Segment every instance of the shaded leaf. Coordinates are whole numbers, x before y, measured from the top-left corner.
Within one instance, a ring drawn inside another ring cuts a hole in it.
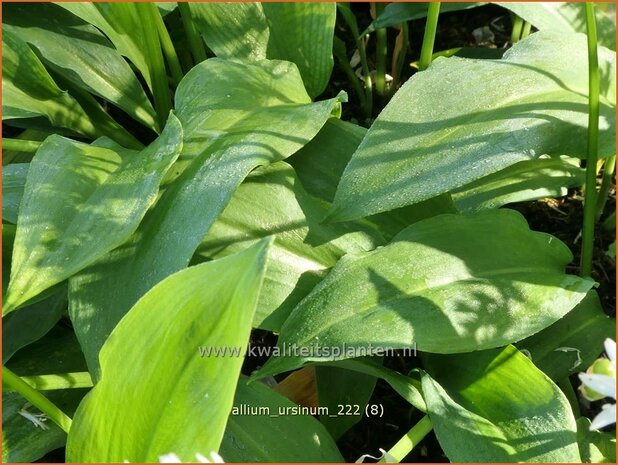
[[[536,334],[518,343],[517,347],[529,355],[534,364],[542,370],[553,380],[560,380],[574,373],[585,371],[601,353],[605,338],[611,338],[615,340],[616,328],[616,321],[605,314],[602,309],[598,294],[592,289],[585,298],[570,312],[551,326]]]
[[[429,415],[437,438],[448,458],[453,462],[540,462],[551,463],[580,462],[576,433],[576,424],[568,402],[559,388],[525,357],[512,346],[502,349],[448,356],[428,356],[426,362],[431,377],[425,373],[422,378],[422,384]]]
[[[453,191],[453,199],[458,209],[463,212],[471,212],[486,209],[497,208],[509,203],[528,201],[548,197],[558,197],[567,195],[568,188],[583,185],[585,181],[585,170],[579,166],[579,161],[555,158],[521,161],[502,170],[482,178]]]
[[[27,401],[20,394],[3,390],[2,397],[2,462],[32,462],[39,459],[49,452],[65,445],[67,434],[51,421],[47,420],[43,423],[48,429],[38,427],[18,412],[23,409],[32,414],[41,414],[36,408],[27,405]],[[45,337],[16,353],[6,366],[21,376],[32,376],[81,371],[85,369],[85,363],[78,343],[72,331],[64,327],[56,326]],[[55,391],[47,391],[43,394],[64,412],[71,416],[87,391],[83,389],[67,389]]]
[[[582,462],[587,463],[616,463],[616,437],[614,433],[602,432],[597,430],[593,431],[590,430],[591,421],[586,418],[582,417],[577,419],[578,437],[579,446]]]
[[[17,224],[18,211],[25,185],[29,166],[29,163],[16,163],[3,166],[2,171],[2,221]]]
[[[270,239],[265,239],[256,245],[236,255],[189,268],[171,276],[150,290],[121,321],[102,349],[100,354],[102,377],[80,406],[74,418],[67,445],[67,462],[158,462],[160,456],[174,453],[184,462],[196,461],[198,454],[206,456],[219,449],[232,404],[243,358],[234,355],[199,357],[199,347],[244,348],[248,341],[252,319],[261,285]],[[149,363],[143,364],[144,357],[148,357]]]
[[[338,188],[330,218],[334,220],[353,219],[419,202],[462,186],[521,161],[535,159],[542,155],[565,155],[584,158],[587,152],[586,140],[588,111],[587,56],[586,36],[579,34],[546,31],[533,34],[518,43],[499,60],[478,60],[453,57],[436,59],[427,71],[416,74],[404,84],[377,118],[346,168]],[[615,54],[600,46],[599,51],[602,80],[599,156],[608,156],[615,153]]]
[[[305,354],[297,351],[271,358],[258,373],[263,376],[296,368],[310,361],[324,361],[316,347],[348,347],[335,359],[350,358],[350,349],[369,351],[384,348],[394,349],[412,347],[421,351],[440,353],[458,353],[497,347],[520,340],[549,326],[570,311],[586,294],[594,282],[564,273],[565,267],[573,258],[565,245],[550,235],[530,231],[521,214],[511,210],[490,210],[470,215],[442,215],[419,222],[402,231],[389,245],[368,253],[344,256],[328,275],[293,311],[282,327],[278,346],[305,348]]]
[[[51,136],[42,144],[30,165],[23,198],[20,206],[9,286],[2,314],[7,314],[48,288],[68,278],[124,242],[137,227],[147,210],[155,200],[161,178],[179,154],[182,146],[182,128],[177,118],[171,113],[169,123],[161,136],[135,157],[124,153],[76,142],[56,135]]]
[[[353,426],[363,419],[366,406],[373,393],[377,379],[378,378],[339,367],[319,365],[315,367],[317,388],[320,407],[328,408],[328,414],[322,414],[319,419],[336,441]]]
[[[421,19],[427,16],[429,2],[415,2],[411,3],[403,2],[394,2],[387,5],[379,16],[376,18],[362,35],[372,32],[376,29],[395,25],[407,21]],[[442,2],[440,8],[440,14],[478,7],[486,4],[486,2]]]
[[[574,2],[532,2],[528,3],[518,2],[496,2],[496,4],[508,9],[540,30],[551,29],[586,33],[586,16],[584,3]],[[615,19],[611,20],[611,16],[597,7],[595,11],[596,15],[597,39],[599,44],[615,50],[616,46],[616,26]]]
[[[342,462],[343,460],[334,441],[323,426],[309,414],[294,414],[292,409],[299,406],[260,383],[246,384],[245,380],[241,379],[236,390],[234,405],[227,424],[220,450],[220,454],[225,461],[234,463],[251,462]],[[245,413],[259,408],[264,409],[258,414]]]
[[[46,334],[59,320],[67,308],[67,303],[66,286],[63,286],[59,292],[55,293],[48,298],[35,303],[22,309],[18,312],[8,315],[2,319],[2,359],[4,363],[11,358],[13,354],[23,347],[36,341]]]
[[[2,57],[2,121],[28,118],[45,117],[52,125],[72,130],[80,134],[94,138],[98,135],[98,131],[77,101],[58,87],[35,54],[24,41],[7,28],[3,30],[2,39],[3,50]]]

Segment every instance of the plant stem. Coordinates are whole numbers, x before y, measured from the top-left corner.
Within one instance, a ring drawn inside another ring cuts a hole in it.
[[[178,2],[178,7],[189,45],[195,64],[197,64],[207,59],[207,57],[203,41],[200,35],[196,29],[188,3],[184,2]]]
[[[174,85],[176,88],[182,79],[183,75],[182,69],[172,41],[163,19],[159,13],[156,19],[158,33],[162,48],[172,76]]]
[[[33,405],[47,416],[63,430],[68,433],[72,422],[70,418],[48,399],[25,382],[18,376],[3,365],[2,370],[2,376],[3,384],[15,391],[19,393]]]
[[[419,71],[426,70],[431,63],[435,39],[440,9],[440,2],[433,2],[429,3],[427,19],[424,34],[419,62]]]
[[[340,66],[346,74],[351,84],[358,96],[361,108],[364,108],[366,104],[366,97],[362,87],[361,82],[355,73],[350,64],[347,56],[344,42],[335,36],[333,44],[333,54],[336,58]]]
[[[366,49],[364,41],[360,34],[356,18],[348,6],[341,3],[337,3],[337,7],[349,28],[354,38],[357,48],[359,52],[359,56],[363,72],[365,92],[365,105],[363,108],[363,114],[367,119],[371,116],[373,107],[372,82],[371,75],[369,69],[366,53]]]
[[[514,16],[513,22],[511,38],[510,43],[514,44],[518,42],[521,36],[523,26],[523,22],[522,18],[516,15]]]
[[[422,419],[409,430],[388,452],[388,455],[392,456],[397,462],[401,462],[426,435],[431,431],[433,427],[429,418],[426,414]],[[385,458],[379,461],[381,462],[385,462]]]
[[[380,96],[384,96],[386,92],[386,61],[388,49],[387,44],[387,32],[385,28],[379,28],[375,30],[376,36],[376,78],[375,76],[376,91]],[[384,8],[384,3],[375,3],[376,18],[380,15]]]
[[[66,389],[89,388],[94,386],[89,372],[73,372],[75,373],[55,374],[32,376],[27,376],[21,377],[21,380],[33,388],[39,390],[55,390]],[[10,391],[13,389],[9,388],[4,391]]]
[[[592,271],[595,220],[596,212],[596,172],[598,152],[599,108],[599,98],[600,88],[597,49],[597,37],[594,6],[593,2],[585,2],[588,48],[589,90],[588,138],[586,168],[586,178],[584,204],[584,215],[582,237],[582,246],[580,268],[580,275],[584,277],[590,276]]]
[[[530,22],[526,21],[524,21],[521,33],[520,40],[525,38],[529,36],[531,31],[532,24]]]
[[[602,182],[597,199],[596,211],[596,215],[595,219],[598,222],[603,213],[607,200],[613,181],[613,177],[615,170],[616,157],[614,156],[607,158],[605,162],[604,167],[602,178]]]
[[[145,41],[144,48],[148,58],[149,68],[153,89],[154,104],[160,131],[164,126],[171,108],[171,96],[168,84],[168,79],[162,52],[157,25],[158,21],[156,15],[160,15],[155,5],[151,3],[138,2],[135,4],[141,16],[148,26],[144,28],[145,34]]]
[[[35,153],[38,149],[42,143],[42,141],[34,141],[18,139],[6,138],[2,138],[2,150],[22,152],[25,153]]]

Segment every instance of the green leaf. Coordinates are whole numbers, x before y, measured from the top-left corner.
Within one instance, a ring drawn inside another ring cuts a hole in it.
[[[51,330],[59,320],[67,308],[67,304],[66,285],[59,292],[55,293],[48,298],[35,303],[9,315],[2,319],[2,359],[4,363],[11,358],[13,354],[23,347],[35,342]]]
[[[98,366],[97,355],[103,343],[117,323],[136,301],[154,285],[171,274],[187,266],[195,251],[244,178],[257,166],[269,164],[286,158],[312,139],[339,104],[338,98],[312,103],[293,64],[274,60],[250,64],[211,58],[193,68],[178,86],[175,101],[184,132],[183,150],[180,158],[170,171],[173,175],[159,201],[145,217],[137,231],[127,243],[71,279],[69,312],[94,377]]]
[[[77,101],[58,87],[35,54],[24,41],[7,28],[3,30],[2,39],[3,50],[2,57],[2,121],[28,118],[45,117],[52,125],[72,130],[82,135],[94,138],[98,135],[97,129]]]
[[[169,122],[161,136],[151,145],[135,156],[77,142],[54,135],[46,139],[31,162],[19,214],[13,254],[10,283],[3,309],[3,316],[43,291],[73,275],[125,241],[135,230],[149,207],[155,202],[161,178],[179,154],[182,146],[182,128],[177,118],[171,113]]]
[[[342,360],[335,362],[325,362],[318,366],[329,366],[346,369],[378,378],[383,380],[388,384],[405,400],[413,406],[422,411],[426,411],[426,406],[420,391],[420,381],[385,367],[373,360],[365,358],[353,359]]]
[[[247,385],[245,380],[241,379],[237,388],[232,413],[229,417],[220,450],[221,457],[227,462],[235,463],[266,462],[286,462],[290,463],[303,462],[344,462],[333,439],[319,422],[309,414],[298,414],[290,413],[299,406],[260,383],[254,383]],[[250,414],[253,408],[258,414]]]
[[[421,19],[427,17],[428,7],[429,3],[425,2],[402,3],[394,2],[387,5],[379,16],[376,18],[362,35],[372,32],[376,29],[395,25],[407,21]],[[474,8],[486,4],[486,2],[441,2],[440,14]]]
[[[49,452],[65,445],[67,434],[51,421],[44,422],[46,429],[37,426],[18,412],[24,408],[31,414],[42,413],[35,408],[27,405],[27,401],[19,393],[2,391],[2,462],[34,462]],[[61,374],[71,372],[84,371],[85,362],[76,338],[71,330],[57,325],[43,338],[16,353],[6,365],[20,376],[34,376],[54,373]],[[87,391],[83,389],[66,389],[55,391],[48,391],[43,394],[68,415],[72,415]]]
[[[30,163],[16,163],[3,166],[2,171],[2,218],[3,222],[8,222],[13,224],[17,224],[18,212],[19,207],[23,194],[27,175]]]
[[[334,220],[353,219],[419,202],[462,186],[521,161],[535,159],[544,154],[585,157],[588,112],[587,55],[586,36],[578,34],[546,31],[533,34],[510,49],[501,60],[478,60],[453,57],[436,59],[427,71],[416,74],[403,85],[375,121],[347,167],[338,188],[330,218]],[[599,47],[599,58],[603,76],[600,125],[599,156],[615,154],[615,54]]]
[[[266,273],[263,292],[260,297],[253,326],[278,332],[290,312],[324,277],[329,269],[345,254],[372,250],[385,242],[378,232],[361,223],[346,223],[327,225],[321,223],[328,207],[306,193],[298,181],[293,169],[283,161],[256,170],[239,186],[234,195],[199,247],[194,258],[207,259],[217,258],[235,253],[269,235],[276,235]]]
[[[349,358],[352,347],[364,351],[413,347],[421,351],[440,353],[459,353],[498,347],[520,340],[545,328],[562,317],[583,298],[594,282],[564,273],[565,267],[573,258],[565,244],[549,235],[530,231],[521,214],[511,210],[490,210],[470,215],[442,215],[419,222],[402,231],[389,245],[368,253],[344,256],[329,274],[293,311],[282,327],[278,347],[306,347],[304,354],[298,350],[269,360],[259,373],[263,376],[296,368],[310,361],[323,361],[315,347],[347,347],[337,359]]]
[[[197,27],[211,49],[221,58],[259,60],[264,58],[286,60],[295,63],[298,67],[309,95],[314,97],[322,93],[327,86],[333,66],[332,48],[336,15],[336,3],[296,3],[292,2],[274,3],[199,3],[190,3],[191,12]]]
[[[208,456],[219,448],[231,408],[243,358],[232,356],[200,358],[199,347],[244,348],[248,341],[252,320],[261,286],[270,239],[264,239],[254,246],[236,255],[186,269],[171,276],[151,289],[120,322],[104,346],[100,354],[102,377],[80,406],[74,418],[67,445],[67,462],[158,462],[160,456],[173,453],[185,462],[196,461],[196,454]]]
[[[319,403],[319,407],[326,407],[328,413],[320,415],[320,420],[336,441],[347,431],[364,418],[365,409],[374,390],[377,378],[361,373],[344,369],[340,367],[316,365],[315,372]]]
[[[151,128],[156,128],[155,114],[151,104],[129,65],[113,47],[107,38],[96,29],[58,6],[50,4],[12,4],[3,10],[3,30],[10,30],[37,49],[44,62],[71,82],[76,85],[116,105],[137,120]]]
[[[48,453],[65,445],[66,441],[66,433],[50,420],[44,423],[46,429],[39,427],[18,412],[23,410],[34,415],[42,413],[35,408],[27,405],[27,401],[17,392],[2,392],[2,463],[28,463],[37,461]],[[65,390],[46,393],[46,397],[65,412],[73,412],[85,393],[78,390]]]
[[[591,420],[582,417],[577,419],[578,437],[579,446],[582,462],[587,463],[616,463],[616,438],[615,434],[605,432],[601,432],[597,430],[590,431]]]
[[[332,203],[335,196],[336,189],[345,168],[367,132],[365,128],[332,117],[314,138],[304,147],[291,157],[289,161],[295,169],[304,187],[312,195]],[[453,213],[457,211],[449,195],[445,194],[418,204],[371,216],[366,219],[376,225],[382,234],[389,240],[403,229],[413,223],[429,217],[444,213]]]
[[[75,3],[69,3],[59,2],[58,5],[101,30],[114,45],[119,53],[129,59],[137,68],[152,91],[151,63],[144,45],[148,33],[144,29],[151,26],[150,22],[140,16],[135,3],[129,2],[112,3],[108,2],[92,3],[79,2]]]
[[[522,161],[464,186],[453,191],[453,199],[458,209],[462,212],[472,212],[487,209],[497,208],[509,203],[528,201],[548,197],[558,197],[567,195],[569,187],[582,186],[585,181],[585,170],[579,166],[579,160],[554,158],[542,158],[542,159]]]
[[[528,3],[518,2],[496,2],[496,4],[508,9],[540,30],[550,29],[586,33],[586,21],[585,4],[576,2],[532,2]],[[616,21],[599,8],[595,8],[598,44],[616,50]]]
[[[511,345],[502,349],[450,356],[428,356],[426,362],[431,377],[423,374],[422,384],[429,415],[437,438],[450,461],[455,462],[540,462],[551,463],[580,462],[576,433],[576,424],[568,402],[558,387]]]
[[[616,323],[615,319],[610,318],[603,312],[599,298],[595,290],[591,290],[586,297],[569,313],[548,328],[518,343],[517,347],[523,352],[529,355],[534,364],[542,370],[553,380],[560,380],[574,373],[584,371],[599,357],[605,338],[611,338],[615,340],[616,328]]]

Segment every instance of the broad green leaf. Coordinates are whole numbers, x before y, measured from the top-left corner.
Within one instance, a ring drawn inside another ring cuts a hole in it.
[[[154,203],[162,177],[180,153],[182,145],[182,128],[177,118],[171,113],[169,122],[159,138],[136,156],[130,156],[122,153],[77,142],[53,135],[42,144],[30,165],[23,198],[20,207],[14,247],[10,282],[3,308],[3,316],[43,291],[73,275],[125,241],[135,230],[149,207]]]
[[[333,66],[332,48],[336,14],[336,3],[297,3],[291,2],[269,3],[195,3],[190,3],[191,11],[197,27],[211,49],[221,58],[258,60],[266,58],[284,60],[295,63],[298,67],[309,95],[314,97],[322,93],[327,86]]]
[[[97,371],[97,355],[104,341],[121,318],[141,296],[162,279],[187,266],[195,251],[242,181],[254,168],[287,158],[314,137],[339,103],[338,98],[312,103],[293,64],[279,61],[265,61],[249,64],[211,58],[194,67],[184,78],[176,91],[177,114],[184,128],[183,153],[170,171],[174,175],[157,204],[145,217],[137,231],[127,243],[71,279],[69,287],[70,314],[94,377]]]
[[[77,101],[67,93],[60,89],[48,73],[39,59],[26,43],[10,30],[3,28],[2,41],[2,121],[28,118],[45,117],[52,125],[72,130],[82,135],[94,138],[98,135],[98,131]]]
[[[364,418],[366,406],[373,393],[377,379],[376,377],[338,367],[317,365],[315,369],[319,406],[328,408],[327,413],[320,414],[320,420],[336,441],[353,426]]]
[[[324,362],[318,366],[329,366],[346,369],[378,378],[383,380],[393,388],[402,398],[421,411],[426,411],[426,406],[420,391],[420,381],[385,367],[373,360],[364,358],[366,359],[352,359],[342,360],[335,362]]]
[[[198,248],[195,259],[216,258],[235,253],[269,235],[276,235],[266,273],[263,291],[260,297],[253,326],[278,332],[290,312],[324,277],[329,269],[345,254],[372,250],[385,242],[378,232],[361,223],[345,223],[330,225],[320,223],[328,207],[308,194],[299,183],[293,169],[283,161],[257,170],[238,187],[229,203]]]
[[[331,118],[314,138],[304,147],[291,157],[289,161],[295,169],[305,189],[312,195],[332,203],[340,179],[353,154],[358,147],[366,133],[366,129],[354,124]],[[377,226],[382,234],[389,240],[404,228],[417,221],[443,213],[453,213],[457,211],[449,195],[445,194],[418,204],[371,216],[366,219]]]
[[[149,21],[141,17],[134,2],[103,2],[97,3],[77,2],[71,3],[59,2],[58,5],[101,30],[115,46],[118,52],[129,59],[137,68],[147,83],[149,88],[152,89],[151,62],[145,47],[147,33],[145,29],[152,26]]]
[[[490,210],[470,215],[442,215],[419,222],[402,231],[389,245],[368,253],[344,256],[328,275],[293,311],[282,327],[278,346],[304,348],[304,354],[298,350],[270,359],[258,374],[263,376],[293,369],[311,361],[324,361],[316,347],[347,347],[337,359],[350,358],[351,347],[368,352],[380,348],[398,349],[412,346],[423,352],[458,353],[499,347],[525,338],[547,327],[565,315],[582,299],[594,282],[564,273],[565,267],[573,258],[565,244],[550,235],[530,231],[521,214],[511,210]]]
[[[294,414],[292,409],[300,407],[286,398],[260,383],[246,384],[246,380],[241,379],[237,387],[233,409],[229,417],[220,450],[220,455],[226,462],[237,463],[260,462],[264,463],[283,462],[293,463],[302,462],[344,462],[333,439],[322,425],[310,414]],[[251,411],[258,412],[251,415]]]
[[[232,356],[199,357],[199,347],[246,348],[251,328],[251,324],[262,282],[270,239],[264,239],[254,246],[236,255],[189,268],[171,276],[151,289],[120,322],[102,349],[100,356],[102,374],[101,379],[80,406],[74,418],[67,445],[67,462],[158,462],[160,456],[174,453],[184,462],[197,461],[197,454],[208,456],[219,448],[231,408],[243,358]]]
[[[491,463],[510,462],[538,462],[553,463],[580,462],[576,432],[576,424],[569,403],[558,387],[529,360],[511,345],[503,349],[448,356],[428,356],[426,362],[430,375],[423,374],[422,384],[429,415],[437,438],[444,452],[451,462],[487,462]]]
[[[508,9],[540,30],[551,29],[586,33],[586,16],[584,3],[575,2],[496,2],[496,4]],[[599,44],[615,50],[616,46],[616,21],[598,7],[595,10],[596,16],[597,36]]]
[[[471,212],[486,209],[497,208],[509,203],[528,201],[548,197],[556,197],[568,195],[568,188],[582,185],[585,181],[585,170],[579,166],[579,160],[552,158],[542,158],[542,159],[522,161],[510,166],[509,167],[454,190],[452,194],[455,204],[461,212]]]
[[[58,6],[51,4],[10,4],[3,11],[3,30],[10,30],[37,49],[43,61],[74,84],[116,105],[137,120],[152,128],[156,127],[154,110],[139,82],[128,64],[99,31]]]
[[[616,463],[616,435],[608,432],[602,432],[597,430],[593,431],[590,430],[591,421],[586,418],[582,417],[577,419],[578,437],[579,449],[583,463]]]
[[[66,285],[59,292],[55,293],[48,298],[35,303],[9,315],[3,318],[2,323],[2,359],[4,363],[11,358],[13,354],[23,347],[36,341],[50,331],[57,323],[67,308],[67,304]]]
[[[609,337],[615,340],[616,330],[616,323],[615,319],[610,318],[603,312],[599,298],[595,290],[591,290],[586,297],[569,313],[548,328],[518,343],[517,347],[531,358],[534,364],[542,370],[552,379],[559,380],[574,373],[585,371],[599,355],[602,350],[604,340]]]
[[[362,35],[372,32],[376,29],[395,25],[407,21],[421,19],[427,16],[429,2],[394,2],[387,5],[382,12],[371,24]],[[440,9],[440,14],[478,7],[487,3],[485,2],[442,2]]]
[[[3,166],[2,171],[2,218],[3,222],[8,222],[13,224],[17,224],[18,211],[25,185],[29,166],[29,163],[16,163]]]
[[[19,393],[2,390],[2,462],[34,462],[49,452],[65,445],[67,434],[49,420],[43,422],[47,429],[37,426],[18,411],[23,409],[33,415],[42,413],[29,404]],[[31,376],[84,371],[85,363],[79,345],[72,331],[64,327],[56,326],[44,337],[26,348],[21,350],[7,363],[8,367],[20,376]],[[87,391],[83,389],[67,389],[55,391],[47,391],[43,394],[68,415],[72,415]]]
[[[403,85],[375,121],[345,170],[337,191],[330,217],[334,220],[358,218],[425,200],[455,189],[521,161],[535,159],[544,154],[585,158],[586,152],[588,108],[587,55],[586,37],[582,34],[541,31],[519,42],[499,60],[478,60],[453,57],[436,59],[428,70],[416,74]],[[608,156],[615,153],[615,53],[600,47],[599,56],[602,78],[599,156]]]

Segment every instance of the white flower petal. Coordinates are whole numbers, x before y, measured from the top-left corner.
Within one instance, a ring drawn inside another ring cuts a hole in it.
[[[595,417],[590,426],[590,430],[596,430],[616,423],[616,404],[606,404],[602,406],[603,410]]]
[[[616,368],[616,342],[609,338],[607,338],[604,342],[605,351],[607,354],[614,367],[614,371]]]
[[[579,376],[580,380],[589,388],[607,397],[611,397],[616,399],[616,382],[615,378],[609,376],[596,374],[592,374],[580,373]]]
[[[170,454],[161,455],[159,458],[159,462],[162,463],[182,463],[180,459],[177,455],[173,453],[168,453]]]

